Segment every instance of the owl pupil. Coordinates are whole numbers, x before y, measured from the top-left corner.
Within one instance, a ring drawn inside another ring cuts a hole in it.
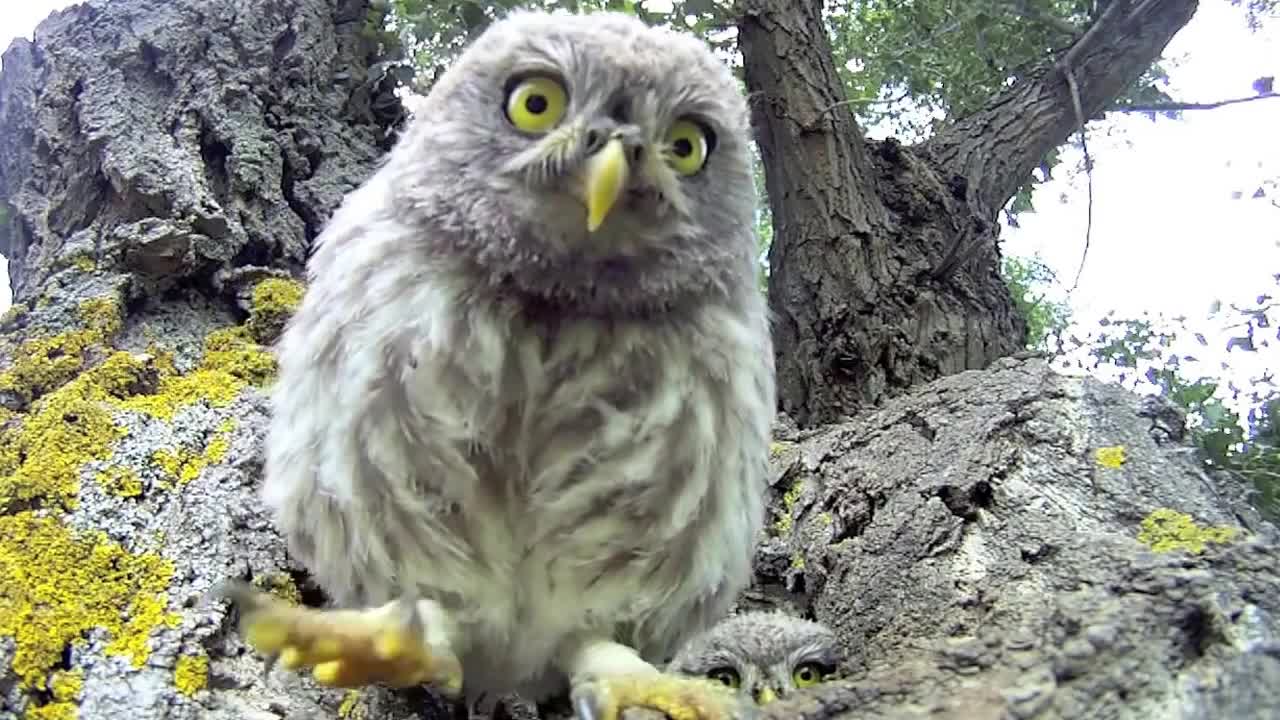
[[[693,152],[693,145],[691,141],[686,138],[680,138],[674,142],[673,149],[676,155],[683,158],[690,156]]]
[[[534,94],[528,97],[525,102],[525,107],[527,111],[535,115],[545,112],[548,106],[548,99],[543,95]]]

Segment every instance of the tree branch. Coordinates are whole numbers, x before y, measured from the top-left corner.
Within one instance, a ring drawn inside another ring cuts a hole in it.
[[[1081,124],[1078,118],[1092,118],[1142,75],[1163,51],[1176,32],[1189,22],[1198,4],[1196,0],[1113,0],[1109,7],[1057,61],[1043,63],[1040,70],[996,96],[985,109],[957,121],[924,144],[924,150],[947,171],[968,179],[972,200],[985,216],[993,217],[1025,181],[1047,152],[1064,142]],[[1078,89],[1080,111],[1078,115],[1065,69],[1069,69]]]
[[[1140,103],[1117,105],[1106,108],[1105,112],[1110,113],[1154,113],[1177,112],[1192,110],[1210,110],[1232,105],[1251,102],[1255,101],[1280,98],[1280,93],[1273,92],[1244,97],[1234,98],[1210,102],[1173,102],[1138,104]]]
[[[766,182],[771,200],[781,198],[796,179],[782,176],[787,166],[771,155],[778,148],[792,147],[801,156],[825,161],[820,165],[809,163],[805,173],[828,173],[831,184],[849,195],[845,198],[832,199],[838,207],[876,207],[880,202],[866,186],[846,182],[849,172],[859,179],[870,175],[864,135],[848,106],[855,103],[848,99],[834,64],[834,54],[822,20],[822,3],[811,0],[747,0],[740,5],[739,39],[744,61],[744,74],[752,100],[753,124],[766,165]],[[835,208],[830,203],[805,209],[820,216],[831,217]]]

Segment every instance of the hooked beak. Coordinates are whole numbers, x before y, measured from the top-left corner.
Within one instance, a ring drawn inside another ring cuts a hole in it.
[[[756,692],[755,698],[758,705],[765,705],[772,702],[777,699],[773,690],[768,687],[763,687]]]
[[[588,159],[582,174],[581,190],[583,194],[582,199],[587,208],[587,228],[589,232],[596,232],[614,206],[628,178],[630,171],[622,140],[614,137]]]

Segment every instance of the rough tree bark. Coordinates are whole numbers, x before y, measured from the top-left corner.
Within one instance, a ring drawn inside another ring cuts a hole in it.
[[[1020,349],[1025,330],[1000,275],[997,214],[1048,150],[1062,143],[1078,124],[1065,69],[1078,85],[1082,114],[1088,118],[1143,73],[1195,11],[1195,0],[1115,1],[1061,58],[1047,61],[992,100],[987,108],[944,129],[920,147],[904,147],[892,140],[868,144],[846,104],[822,18],[821,0],[747,0],[739,17],[739,39],[774,220],[769,295],[774,313],[780,408],[802,426],[820,424],[871,407],[920,383],[967,369],[977,369]]]

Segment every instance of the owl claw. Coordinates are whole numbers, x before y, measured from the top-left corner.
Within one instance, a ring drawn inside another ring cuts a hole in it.
[[[220,594],[229,599],[240,609],[240,628],[247,642],[267,657],[268,668],[277,663],[288,669],[310,668],[316,681],[327,686],[351,688],[380,683],[395,687],[431,684],[448,697],[458,697],[462,683],[461,665],[454,654],[445,647],[428,645],[424,626],[414,603],[404,600],[365,610],[336,610],[311,608],[294,605],[243,583],[233,583],[224,587]]]
[[[615,675],[584,680],[576,683],[571,693],[571,700],[578,720],[621,720],[624,710],[644,708],[661,713],[672,720],[740,720],[744,717],[738,696],[723,685],[698,678],[655,673]]]

